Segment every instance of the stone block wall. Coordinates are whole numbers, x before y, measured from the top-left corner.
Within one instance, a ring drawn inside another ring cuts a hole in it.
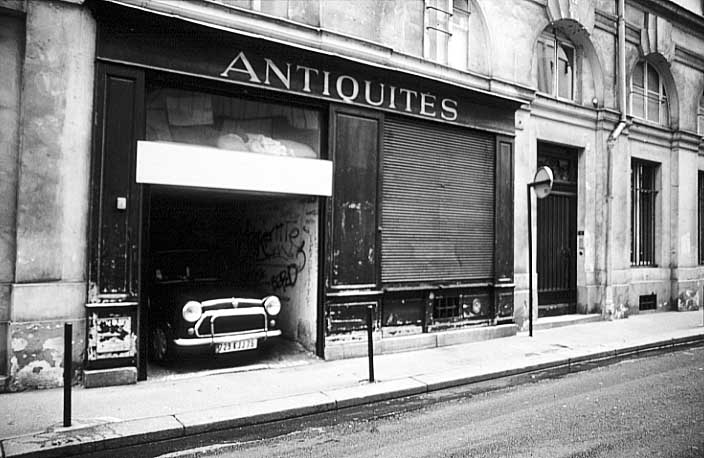
[[[10,129],[1,136],[2,185],[14,199],[4,199],[0,211],[0,229],[3,233],[0,244],[0,330],[9,346],[2,353],[7,356],[3,373],[9,376],[9,389],[58,386],[62,384],[63,324],[71,321],[74,329],[74,362],[80,366],[84,349],[86,244],[94,62],[95,24],[90,12],[77,2],[44,1],[26,3],[26,15],[3,20],[1,52],[8,57],[9,66],[2,65],[3,80],[11,83],[0,96],[9,102],[0,116],[12,122],[21,113],[18,129],[3,121],[1,129]],[[4,167],[11,162],[17,167]],[[11,33],[12,41],[4,40]]]
[[[14,280],[16,240],[16,191],[18,176],[17,168],[19,141],[20,101],[21,73],[23,62],[25,31],[24,17],[17,12],[0,12],[0,82],[0,155],[0,227],[0,377],[6,375],[8,370],[8,352],[10,317],[10,304],[11,286]]]

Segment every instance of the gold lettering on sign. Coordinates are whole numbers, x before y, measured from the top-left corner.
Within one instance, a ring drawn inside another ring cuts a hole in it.
[[[297,71],[304,70],[304,80],[303,91],[309,93],[311,92],[310,85],[310,75],[313,71],[317,76],[319,72],[317,69],[300,65],[297,65],[296,69]]]
[[[364,81],[365,87],[365,100],[367,104],[374,106],[381,106],[384,102],[384,90],[385,86],[383,83],[379,83],[379,100],[375,101],[371,100],[371,81],[366,80]]]
[[[390,85],[390,95],[389,108],[392,109],[396,109],[395,101],[395,97],[396,87]]]
[[[417,114],[431,118],[440,118],[447,121],[456,121],[459,117],[457,100],[450,98],[441,98],[430,92],[421,92],[372,80],[359,79],[347,74],[342,74],[304,65],[280,62],[261,56],[251,62],[241,50],[219,75],[224,78],[234,78],[233,72],[243,75],[235,78],[252,83],[269,86],[281,86],[289,91],[306,93],[342,101],[351,104],[362,104],[368,106]],[[362,89],[364,97],[359,97]],[[295,69],[292,76],[291,66]],[[259,75],[255,69],[259,70]]]
[[[412,96],[416,96],[419,94],[415,91],[410,90],[408,89],[402,88],[398,90],[400,93],[405,94],[406,102],[406,104],[405,111],[410,112],[412,112],[412,108],[411,106],[412,100]]]
[[[359,84],[355,79],[350,76],[346,75],[341,75],[337,78],[336,85],[336,89],[338,94],[345,102],[350,103],[354,101],[358,95],[359,91]],[[352,88],[352,93],[348,95],[343,92],[343,83],[347,81],[351,82]]]
[[[457,108],[458,103],[454,100],[445,98],[447,99],[443,99],[441,104],[443,111],[441,114],[442,118],[449,121],[453,121],[457,119],[458,115]]]
[[[286,64],[287,68],[286,76],[280,69],[271,59],[265,58],[266,65],[265,78],[264,84],[270,85],[270,81],[269,77],[271,68],[273,72],[286,88],[290,90],[290,70],[291,64],[289,63]]]
[[[323,90],[322,95],[326,96],[330,96],[329,87],[329,82],[330,72],[326,71],[323,71],[324,78],[323,85]]]
[[[435,108],[435,104],[436,98],[434,95],[426,93],[421,93],[421,101],[420,112],[421,114],[434,117],[436,115]],[[427,111],[427,107],[433,110],[431,111]]]
[[[229,77],[229,72],[233,71],[242,73],[250,75],[250,82],[255,83],[261,83],[261,82],[249,61],[245,56],[244,52],[240,52],[230,63],[226,69],[219,76],[225,77]],[[241,61],[244,68],[238,68],[236,64]]]

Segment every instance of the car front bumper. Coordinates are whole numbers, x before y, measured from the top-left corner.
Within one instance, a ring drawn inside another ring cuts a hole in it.
[[[174,345],[178,347],[185,347],[189,348],[198,347],[206,347],[218,344],[240,341],[254,339],[265,339],[280,336],[282,331],[278,329],[273,329],[271,330],[250,332],[233,335],[207,336],[205,337],[180,338],[173,341]]]

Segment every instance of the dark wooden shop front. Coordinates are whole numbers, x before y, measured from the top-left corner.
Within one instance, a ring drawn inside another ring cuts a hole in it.
[[[131,308],[138,351],[121,359],[92,366],[127,364],[145,360],[142,273],[146,263],[144,186],[135,182],[136,142],[145,138],[145,87],[158,81],[208,92],[313,108],[322,114],[320,159],[333,160],[333,198],[320,198],[320,263],[316,328],[318,353],[322,355],[325,336],[361,329],[367,304],[376,306],[377,326],[415,325],[428,330],[475,323],[493,324],[513,319],[513,138],[515,102],[382,68],[254,39],[182,21],[100,3],[95,9],[99,31],[92,192],[89,303]],[[119,197],[126,198],[127,206],[116,206]]]
[[[425,331],[465,325],[508,321],[513,319],[512,138],[480,130],[436,123],[390,114],[372,114],[341,108],[333,111],[333,155],[335,166],[335,188],[331,204],[330,269],[327,276],[326,305],[326,330],[330,334],[365,329],[365,308],[371,304],[377,309],[376,326],[419,326]]]

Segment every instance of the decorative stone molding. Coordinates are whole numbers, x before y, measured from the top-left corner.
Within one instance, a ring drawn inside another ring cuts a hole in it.
[[[594,10],[592,7],[591,22],[591,29],[588,29],[584,24],[573,18],[557,18],[551,17],[551,24],[557,29],[566,35],[571,41],[575,45],[581,49],[586,63],[590,66],[592,74],[591,81],[582,80],[583,84],[589,83],[593,84],[593,89],[599,106],[603,106],[605,95],[604,80],[605,82],[603,67],[591,38],[589,30],[593,30],[594,22]],[[537,57],[537,47],[534,46],[534,51],[533,62],[535,62]],[[550,7],[548,6],[549,17],[550,15]]]
[[[675,44],[672,35],[673,28],[671,22],[663,18],[652,15],[648,15],[648,22],[647,27],[641,29],[641,38],[640,43],[643,55],[647,55],[657,53],[664,57],[668,64],[672,62],[675,56]]]
[[[595,24],[595,0],[548,0],[547,5],[547,13],[551,22],[564,19],[570,19],[575,21],[582,25],[590,34],[593,29]]]

